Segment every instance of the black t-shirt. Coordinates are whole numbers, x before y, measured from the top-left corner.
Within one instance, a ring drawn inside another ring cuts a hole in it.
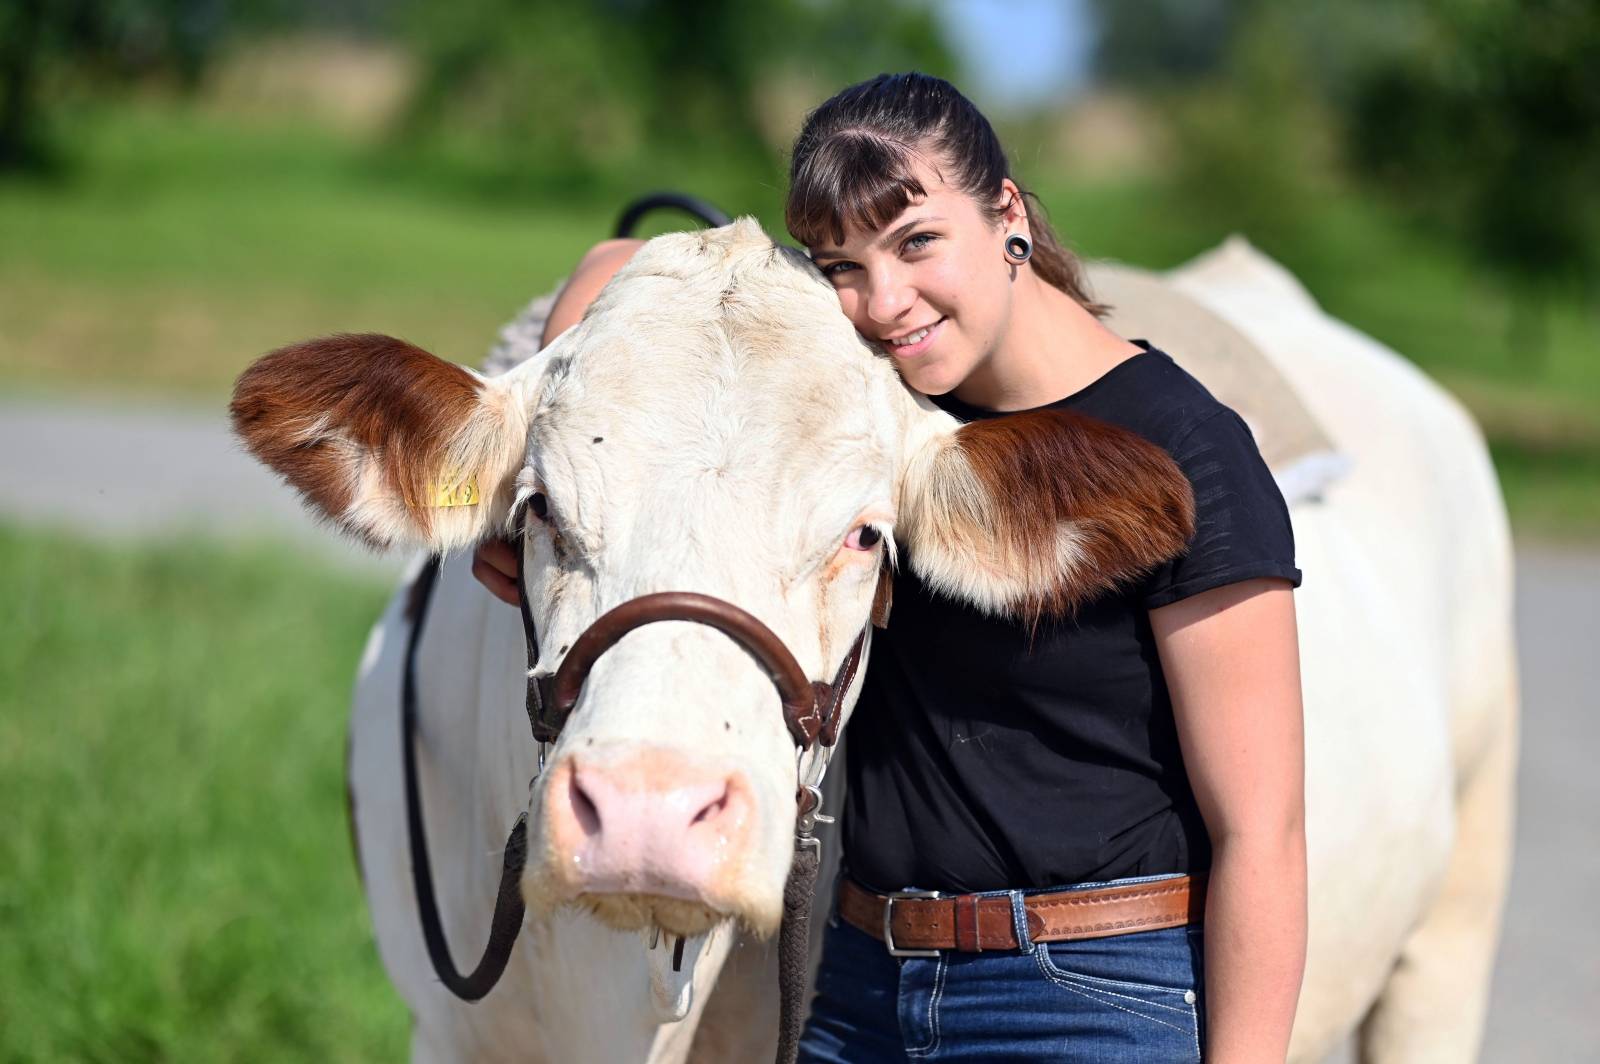
[[[1167,450],[1194,485],[1197,529],[1186,553],[1138,582],[1084,605],[1070,621],[1044,622],[1032,633],[1024,623],[992,617],[925,588],[902,556],[887,630],[875,633],[861,700],[849,724],[848,790],[843,829],[846,866],[854,879],[879,891],[913,887],[953,892],[1040,887],[1209,868],[1210,846],[1183,763],[1148,611],[1209,589],[1260,576],[1300,581],[1286,506],[1244,422],[1163,353],[1140,341],[1144,349],[1077,393],[1050,405],[1125,427]],[[962,420],[1001,416],[945,398],[938,403]]]

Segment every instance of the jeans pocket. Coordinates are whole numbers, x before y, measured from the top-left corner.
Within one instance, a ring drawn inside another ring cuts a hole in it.
[[[907,1057],[924,1057],[937,1051],[940,1043],[940,1008],[946,981],[948,965],[948,955],[942,954],[936,959],[911,958],[901,963],[897,1009],[900,1031]]]
[[[1148,1050],[1147,1059],[1200,1061],[1201,1057],[1201,985],[1198,968],[1197,940],[1180,928],[1162,932],[1146,932],[1083,942],[1038,944],[1033,953],[1041,974],[1052,984],[1070,996],[1076,1009],[1100,1013],[1099,1021],[1104,1027],[1123,1031]]]

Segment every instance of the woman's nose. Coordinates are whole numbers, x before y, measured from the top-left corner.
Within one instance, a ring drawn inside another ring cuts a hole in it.
[[[901,317],[911,305],[913,297],[910,287],[897,270],[885,270],[871,271],[868,276],[868,289],[866,293],[866,304],[867,316],[873,321],[880,324],[891,324]]]

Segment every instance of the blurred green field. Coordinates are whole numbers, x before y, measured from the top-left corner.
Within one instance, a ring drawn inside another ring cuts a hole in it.
[[[386,587],[310,565],[286,550],[185,544],[107,549],[58,535],[0,528],[0,807],[8,817],[0,848],[0,1061],[395,1061],[405,1054],[407,1015],[383,975],[373,946],[346,830],[342,767],[349,691],[365,633],[387,595]]]
[[[221,402],[233,377],[256,355],[293,339],[343,329],[396,333],[450,358],[476,362],[500,326],[528,299],[553,285],[588,245],[607,234],[627,196],[668,184],[706,195],[779,231],[781,183],[718,172],[668,169],[508,195],[466,146],[402,158],[368,139],[307,122],[242,117],[168,103],[93,109],[73,119],[76,167],[64,183],[0,182],[0,385],[11,391],[185,396],[205,405]],[[1520,528],[1551,537],[1593,538],[1600,530],[1600,309],[1575,294],[1548,299],[1540,348],[1511,342],[1516,311],[1504,292],[1452,247],[1353,195],[1331,190],[1283,229],[1246,234],[1290,268],[1329,311],[1406,354],[1466,399],[1491,436]],[[1166,268],[1216,244],[1228,233],[1156,175],[1074,182],[1028,171],[1060,229],[1086,254]]]

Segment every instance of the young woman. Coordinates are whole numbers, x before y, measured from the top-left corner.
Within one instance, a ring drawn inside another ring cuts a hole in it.
[[[794,148],[786,216],[791,233],[809,249],[859,333],[891,356],[906,382],[964,421],[1050,406],[1092,416],[1143,436],[1169,452],[1195,486],[1196,530],[1186,555],[1063,620],[1036,628],[989,616],[929,592],[904,564],[896,578],[889,628],[878,634],[851,727],[840,906],[829,926],[803,1061],[955,1061],[1283,1061],[1301,980],[1306,929],[1301,704],[1292,588],[1300,581],[1286,509],[1244,423],[1158,350],[1102,326],[1079,269],[1012,176],[990,123],[946,81],[912,73],[880,77],[845,90],[810,114]],[[557,302],[545,340],[569,326],[637,244],[614,240],[587,255]],[[892,956],[883,938],[882,911],[892,903],[899,928],[929,902],[887,894],[938,891],[947,941],[917,957]],[[494,543],[481,550],[473,570],[498,596],[515,603],[511,550]],[[1153,919],[1127,908],[1145,901],[1168,912]]]

